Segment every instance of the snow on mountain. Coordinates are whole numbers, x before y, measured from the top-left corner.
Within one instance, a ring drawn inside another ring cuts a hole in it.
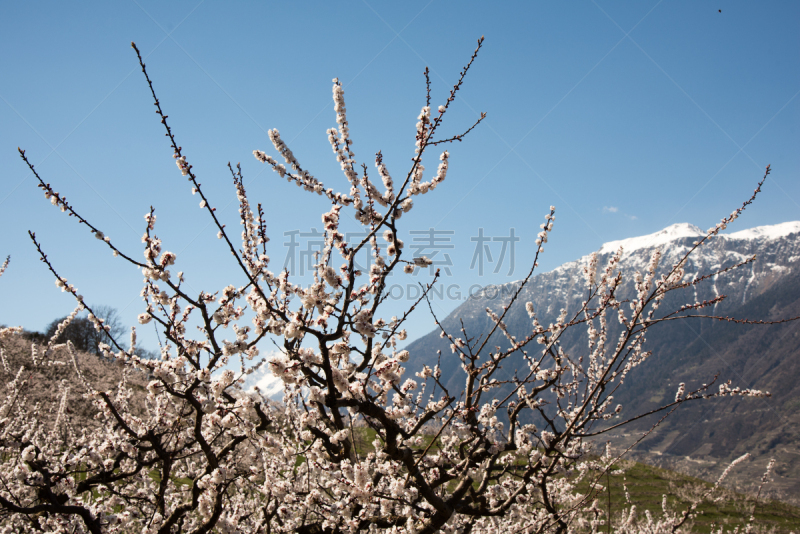
[[[792,272],[794,264],[800,257],[800,221],[792,221],[774,225],[762,226],[730,233],[722,233],[713,237],[692,254],[685,268],[690,277],[698,277],[717,269],[730,267],[755,255],[756,261],[744,267],[714,278],[704,291],[701,287],[693,289],[695,301],[726,294],[730,299],[739,301],[743,304],[753,295],[765,291],[783,276]],[[600,256],[615,253],[622,245],[623,251],[621,266],[624,271],[643,270],[649,261],[650,249],[662,248],[662,267],[673,263],[682,257],[694,243],[706,235],[701,229],[688,223],[678,223],[652,234],[605,243],[599,250]],[[576,267],[586,265],[589,257],[585,256],[579,260],[563,266]]]
[[[800,221],[792,221],[774,225],[757,227],[728,234],[723,234],[723,237],[727,237],[733,239],[775,239],[787,236],[794,233],[800,233]]]
[[[685,267],[688,278],[699,277],[716,270],[730,267],[756,255],[756,262],[716,277],[699,287],[695,286],[690,297],[696,301],[715,298],[724,293],[729,300],[744,303],[751,297],[764,291],[793,270],[794,264],[800,257],[800,220],[768,226],[763,226],[728,234],[720,234],[711,238],[693,253]],[[662,250],[661,270],[671,267],[688,252],[694,243],[706,235],[699,227],[688,223],[677,223],[652,234],[607,242],[598,249],[598,270],[602,270],[606,262],[621,246],[624,250],[619,267],[624,272],[626,287],[630,282],[633,272],[646,269],[653,251],[658,247]],[[586,291],[584,269],[589,264],[590,256],[586,255],[577,260],[565,263],[551,271],[535,275],[519,297],[524,301],[532,301],[545,315],[556,314],[561,308],[574,309],[583,299]],[[457,309],[452,316],[475,318],[484,317],[486,306],[494,308],[505,304],[519,285],[519,281],[500,285],[488,285]]]
[[[264,367],[252,380],[247,381],[245,389],[249,392],[254,391],[256,387],[266,396],[274,400],[280,400],[283,396],[283,381],[274,375],[268,367]]]
[[[251,393],[257,387],[265,396],[273,400],[280,401],[283,397],[283,381],[272,373],[270,366],[266,364],[246,378],[243,389]],[[281,354],[277,351],[271,350],[261,354],[268,361],[272,358]]]
[[[636,250],[653,247],[666,244],[680,238],[689,237],[701,237],[705,235],[703,231],[698,227],[688,223],[677,223],[652,234],[620,240],[608,242],[604,244],[599,251],[600,254],[615,253],[621,246],[625,254],[629,254]]]
[[[599,251],[600,254],[615,253],[622,246],[625,256],[637,250],[658,246],[665,245],[681,238],[701,238],[706,234],[698,227],[688,223],[676,223],[652,234],[608,242],[603,244]],[[774,225],[762,226],[727,234],[719,234],[719,237],[734,239],[765,239],[769,240],[787,236],[794,233],[800,233],[800,221],[792,221]]]

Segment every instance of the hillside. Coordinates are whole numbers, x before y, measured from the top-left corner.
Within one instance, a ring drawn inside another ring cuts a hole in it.
[[[49,427],[55,423],[57,411],[66,391],[64,425],[59,425],[59,431],[79,433],[97,428],[99,423],[94,419],[97,409],[93,407],[90,399],[84,397],[86,390],[80,380],[66,348],[56,349],[51,359],[41,361],[39,365],[34,365],[31,341],[21,336],[13,335],[0,340],[2,352],[2,364],[0,368],[0,380],[7,384],[21,372],[20,379],[26,382],[19,393],[25,398],[14,401],[17,406],[27,400],[29,406],[39,403],[42,424]],[[93,354],[77,351],[77,364],[83,375],[95,389],[114,393],[123,378],[123,367],[113,362],[106,361]],[[131,399],[131,405],[136,413],[145,413],[145,388],[147,381],[143,373],[132,370],[126,378],[127,387],[140,394],[134,394]],[[5,401],[7,393],[4,387],[1,398]],[[40,346],[37,357],[41,359],[43,350]]]
[[[596,500],[602,509],[611,511],[613,525],[622,520],[621,513],[634,505],[639,515],[650,512],[657,517],[661,517],[664,495],[670,512],[679,513],[696,503],[699,515],[687,524],[691,532],[707,533],[722,525],[729,530],[735,527],[745,527],[752,513],[756,527],[778,534],[796,532],[800,524],[800,509],[762,497],[757,500],[722,487],[712,491],[711,484],[676,472],[623,459],[608,476],[595,475],[591,480],[596,480],[597,484],[586,483],[579,486],[579,491]],[[57,406],[65,384],[69,385],[67,418],[69,431],[79,433],[92,430],[97,424],[91,415],[95,412],[83,395],[74,367],[65,350],[56,354],[56,361],[64,361],[65,365],[32,365],[30,341],[18,336],[11,336],[2,340],[3,358],[5,362],[0,370],[3,380],[11,381],[22,366],[27,384],[23,394],[45,407],[43,421],[46,426],[53,423],[53,414],[49,408]],[[97,388],[106,391],[113,390],[122,378],[122,367],[87,353],[78,353],[78,365],[87,379]],[[365,426],[358,426],[356,430],[356,446],[362,454],[372,451],[375,431]],[[133,400],[136,406],[143,407],[145,381],[141,375],[128,376],[128,383],[135,393]],[[762,469],[763,463],[752,467]]]
[[[752,487],[768,457],[776,457],[777,467],[771,491],[796,504],[800,489],[800,366],[797,323],[778,325],[737,325],[706,319],[665,323],[648,331],[649,360],[634,370],[614,397],[623,407],[622,417],[644,413],[672,397],[682,381],[691,390],[715,379],[732,381],[732,386],[770,391],[772,397],[757,399],[724,399],[695,403],[675,413],[635,449],[635,458],[676,469],[710,480],[719,474],[727,462],[749,451],[762,461],[743,465],[732,476],[731,481],[745,490]],[[669,294],[659,311],[678,309],[681,305],[726,296],[713,310],[714,315],[770,320],[800,315],[800,270],[794,266],[800,257],[800,221],[716,236],[685,265],[688,280],[720,268],[730,267],[755,253],[756,261],[742,268],[724,273],[692,288]],[[554,323],[560,310],[577,311],[586,295],[584,269],[589,263],[589,255],[532,278],[508,313],[506,323],[511,334],[520,339],[530,333],[531,323],[523,306],[532,301],[542,324]],[[623,248],[620,268],[626,276],[619,300],[633,296],[632,272],[643,271],[657,246],[662,250],[661,272],[684,255],[703,232],[690,224],[677,224],[650,235],[605,244],[598,252],[598,269],[602,269],[615,250]],[[441,324],[455,335],[463,322],[469,336],[486,335],[493,326],[484,309],[498,310],[508,302],[516,284],[489,287],[453,311]],[[409,344],[411,370],[436,363],[438,349],[442,351],[441,366],[449,386],[458,391],[463,376],[458,359],[450,355],[449,344],[435,331]],[[656,419],[645,418],[615,434],[615,446],[631,445]],[[584,330],[576,327],[561,338],[564,350],[576,357],[586,353]],[[511,361],[497,379],[511,378],[520,361]],[[495,334],[488,346],[508,347],[506,339]]]

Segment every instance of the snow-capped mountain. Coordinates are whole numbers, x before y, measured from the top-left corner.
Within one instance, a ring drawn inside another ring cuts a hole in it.
[[[705,234],[699,227],[686,223],[677,223],[653,234],[605,243],[599,251],[600,254],[614,252],[622,246],[628,256],[638,250],[667,245],[679,239],[686,238],[702,238]],[[718,238],[738,240],[753,239],[761,239],[772,240],[800,232],[800,221],[793,221],[774,225],[757,227],[732,233],[720,234]]]
[[[673,467],[681,468],[680,458],[689,458],[693,475],[709,475],[719,462],[748,451],[769,453],[784,462],[782,488],[800,496],[800,455],[795,454],[800,440],[800,355],[798,344],[800,321],[772,326],[738,325],[702,319],[667,323],[648,331],[648,344],[654,355],[632,375],[614,399],[643,412],[665,403],[680,382],[686,382],[687,388],[709,382],[718,374],[721,380],[732,380],[733,385],[771,391],[771,398],[714,401],[680,410],[638,448]],[[800,308],[800,220],[718,235],[694,252],[685,265],[687,279],[698,278],[721,269],[731,267],[755,255],[756,261],[713,277],[689,289],[671,292],[660,308],[672,311],[685,304],[726,296],[711,313],[722,316],[768,320],[799,316]],[[532,277],[507,315],[505,321],[511,334],[521,339],[530,333],[531,322],[523,306],[532,301],[541,324],[554,323],[561,309],[578,310],[587,293],[585,272],[590,255]],[[617,295],[620,300],[633,296],[633,274],[646,268],[655,249],[662,251],[658,274],[666,272],[706,233],[691,224],[679,223],[652,234],[606,243],[597,252],[598,271],[622,247],[619,269],[623,274],[623,288]],[[441,324],[450,332],[458,336],[462,320],[470,338],[488,333],[493,324],[484,310],[488,307],[496,311],[508,303],[519,282],[497,286],[489,286],[453,311]],[[462,390],[464,377],[459,360],[450,354],[449,345],[435,331],[409,344],[411,372],[425,364],[433,366],[441,349],[441,367],[450,392]],[[587,351],[583,331],[562,337],[564,350],[577,356]],[[510,361],[497,379],[511,378],[518,362]],[[489,346],[508,346],[504,337],[495,334]],[[630,428],[616,436],[623,441]],[[654,421],[641,422],[648,428]]]
[[[716,277],[709,283],[696,286],[692,296],[694,301],[708,300],[722,294],[727,295],[727,306],[732,302],[746,303],[748,298],[762,293],[793,270],[793,266],[800,257],[800,220],[769,226],[764,226],[713,237],[690,257],[685,267],[688,277],[698,277],[718,269],[730,267],[755,255],[756,261],[746,266]],[[660,272],[670,268],[690,250],[694,243],[706,235],[701,229],[688,223],[677,223],[653,234],[605,243],[597,252],[599,270],[621,247],[622,253],[619,268],[630,282],[635,271],[644,271],[657,247],[661,250]],[[585,297],[586,286],[584,271],[591,257],[587,255],[579,259],[562,265],[550,272],[534,275],[520,296],[522,303],[533,301],[538,313],[544,314],[544,320],[554,319],[562,308],[575,309]],[[449,317],[472,318],[480,321],[486,318],[485,310],[487,306],[494,309],[507,302],[519,282],[497,286],[488,286],[453,312]],[[526,329],[529,322],[525,316]]]

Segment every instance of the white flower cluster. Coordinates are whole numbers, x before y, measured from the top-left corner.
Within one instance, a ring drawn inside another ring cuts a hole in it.
[[[176,164],[180,170],[182,175],[185,176],[189,175],[191,171],[191,166],[187,162],[185,156],[180,156],[176,153],[174,157],[176,161]]]
[[[548,237],[549,232],[551,232],[553,228],[553,223],[555,219],[554,212],[555,214],[555,207],[550,205],[550,213],[545,216],[546,222],[541,224],[540,227],[542,230],[537,236],[536,244],[539,248],[538,247],[538,252],[542,252],[544,251],[543,247],[544,243],[547,243]]]

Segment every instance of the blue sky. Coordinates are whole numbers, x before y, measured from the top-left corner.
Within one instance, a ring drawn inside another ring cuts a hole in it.
[[[152,203],[158,216],[157,233],[177,256],[191,289],[214,291],[243,281],[175,165],[129,41],[138,43],[178,141],[229,229],[237,226],[236,202],[226,163],[241,161],[251,201],[265,205],[274,267],[281,268],[288,251],[284,232],[317,229],[329,203],[278,179],[252,157],[252,149],[272,150],[265,132],[276,127],[306,168],[332,188],[346,188],[328,144],[324,130],[335,125],[331,99],[331,78],[342,79],[357,159],[373,169],[374,153],[381,149],[395,179],[405,175],[413,152],[414,123],[424,100],[424,66],[431,67],[434,105],[441,104],[482,34],[486,42],[445,125],[444,135],[458,133],[485,111],[488,119],[461,143],[452,146],[448,178],[434,193],[415,198],[416,209],[403,220],[406,231],[447,230],[452,274],[444,280],[466,294],[469,285],[507,282],[524,276],[531,261],[537,229],[551,203],[557,207],[556,226],[540,264],[544,271],[598,249],[604,242],[653,232],[680,221],[708,228],[743,202],[771,162],[773,171],[762,195],[731,230],[800,219],[800,35],[800,2],[671,1],[598,2],[313,2],[130,2],[6,2],[0,8],[0,222],[2,226],[1,255],[11,254],[12,264],[0,282],[0,323],[41,329],[75,305],[57,289],[26,234],[33,229],[59,271],[80,289],[89,302],[116,306],[130,324],[141,311],[140,276],[45,200],[15,149],[23,147],[41,175],[124,250],[139,258],[145,214]],[[492,238],[516,235],[514,272],[508,274],[509,256],[495,275],[501,242],[489,242],[494,263],[486,261],[483,276],[470,266],[479,229]],[[429,331],[431,318],[423,311],[409,324],[412,338]],[[442,316],[458,304],[445,298],[433,306]],[[144,343],[154,346],[154,334],[143,330]],[[421,278],[397,280],[402,287]]]

